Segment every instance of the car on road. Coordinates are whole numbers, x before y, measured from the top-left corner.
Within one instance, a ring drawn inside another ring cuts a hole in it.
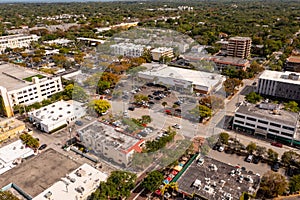
[[[251,153],[250,155],[247,156],[245,161],[251,163],[254,157]]]
[[[47,146],[47,144],[42,144],[38,149],[38,150],[42,150],[46,148]]]
[[[174,124],[172,127],[177,129],[181,129],[182,127],[178,124]]]
[[[274,146],[281,148],[284,146],[280,143],[278,142],[272,142],[271,145]]]

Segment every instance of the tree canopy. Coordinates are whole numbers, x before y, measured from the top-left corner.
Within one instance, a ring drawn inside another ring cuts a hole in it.
[[[95,100],[93,100],[89,102],[88,107],[90,111],[94,111],[98,114],[101,115],[101,114],[106,112],[111,106],[109,102],[107,100],[97,99]]]
[[[19,200],[19,198],[18,198],[11,193],[12,192],[6,191],[0,191],[0,200]]]
[[[261,180],[260,187],[258,193],[259,197],[266,198],[273,198],[283,194],[287,189],[288,188],[288,184],[285,177],[279,173],[271,172],[273,171],[269,171],[263,175]]]
[[[161,184],[164,179],[164,178],[163,174],[158,171],[153,171],[151,172],[150,172],[144,180],[143,179],[142,185],[144,188],[151,192],[154,192]]]
[[[92,200],[113,199],[118,199],[128,197],[130,196],[130,191],[134,188],[136,179],[137,178],[136,174],[130,172],[124,171],[113,171],[109,177],[106,182],[101,182],[99,188],[94,192],[92,194],[90,198]]]
[[[254,103],[256,103],[262,100],[263,98],[258,94],[254,92],[251,92],[245,96],[245,98],[248,102],[256,104]]]

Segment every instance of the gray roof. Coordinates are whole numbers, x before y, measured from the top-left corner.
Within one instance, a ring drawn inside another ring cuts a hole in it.
[[[287,110],[280,109],[275,112],[272,111],[274,110],[267,109],[263,109],[259,108],[259,105],[252,104],[248,104],[246,105],[242,105],[238,108],[237,113],[241,113],[247,115],[253,116],[257,118],[264,119],[271,121],[274,121],[279,123],[283,123],[288,125],[295,126],[297,122],[297,120],[298,114],[296,113],[285,111]]]

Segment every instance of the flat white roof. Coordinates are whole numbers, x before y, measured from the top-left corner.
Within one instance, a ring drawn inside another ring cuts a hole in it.
[[[34,152],[31,148],[25,147],[21,140],[18,140],[14,142],[1,148],[0,151],[0,174],[1,174],[11,169],[12,168],[16,166],[12,164],[16,159],[21,158],[25,158],[35,154],[34,153]]]
[[[287,77],[292,74],[296,74],[295,75],[300,77],[300,73],[290,72],[288,71],[282,72],[267,70],[265,70],[261,75],[259,78],[261,79],[265,79],[270,80],[281,82],[295,84],[300,85],[300,79],[298,78],[294,80]]]
[[[135,49],[140,48],[142,49],[146,47],[145,45],[130,43],[119,43],[111,45],[111,47],[116,47],[131,48],[137,48]]]
[[[100,171],[85,163],[77,169],[67,175],[47,189],[32,199],[35,200],[47,200],[46,196],[49,196],[51,200],[75,200],[86,199],[90,194],[96,190],[99,185],[101,181],[107,181],[108,175]]]
[[[59,101],[31,112],[30,111],[29,116],[33,117],[40,120],[42,124],[50,124],[55,122],[56,121],[66,120],[67,119],[74,116],[82,116],[83,113],[85,113],[85,108],[81,106],[83,105],[83,104],[76,101]]]
[[[164,66],[157,68],[144,72],[139,72],[140,74],[144,74],[144,75],[161,77],[168,78],[172,78],[180,80],[188,81],[195,85],[203,86],[212,87],[219,83],[224,78],[222,75],[218,74],[200,71],[180,68],[174,67],[168,67]]]
[[[158,48],[152,49],[151,52],[157,53],[161,53],[169,51],[173,51],[173,48],[164,47],[160,47]]]

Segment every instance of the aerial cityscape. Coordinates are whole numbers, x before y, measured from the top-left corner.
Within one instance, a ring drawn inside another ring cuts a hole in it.
[[[217,0],[208,1],[196,0],[176,1],[119,1],[95,0],[87,1],[65,0],[2,0],[0,6],[0,200],[103,200],[107,199],[138,200],[243,200],[258,199],[295,200],[300,199],[300,0],[272,1],[253,0],[249,1]]]

